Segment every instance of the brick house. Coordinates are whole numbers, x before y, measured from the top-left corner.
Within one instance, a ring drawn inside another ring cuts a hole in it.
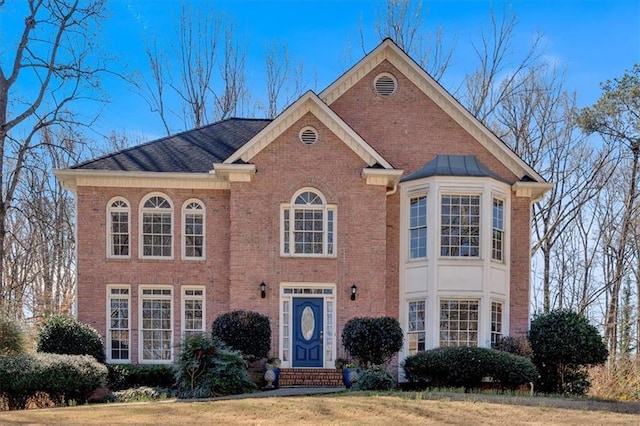
[[[318,95],[309,91],[273,120],[233,118],[101,157],[55,173],[65,186],[75,193],[77,205],[77,318],[95,327],[105,338],[108,363],[170,363],[176,358],[175,346],[185,334],[210,330],[211,322],[221,313],[238,309],[258,311],[270,317],[272,326],[272,351],[287,368],[333,367],[336,357],[345,356],[340,337],[343,326],[352,317],[389,315],[398,318],[406,335],[400,358],[433,347],[467,345],[488,346],[501,335],[524,335],[529,324],[530,206],[552,186],[479,122],[389,38]]]

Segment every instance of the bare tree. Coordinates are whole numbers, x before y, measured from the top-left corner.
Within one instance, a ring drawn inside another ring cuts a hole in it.
[[[638,214],[638,179],[640,171],[640,64],[637,64],[620,78],[608,81],[601,85],[603,93],[600,99],[592,106],[581,111],[578,123],[586,133],[597,133],[603,137],[606,142],[626,156],[631,166],[625,175],[628,179],[623,182],[624,194],[621,200],[622,207],[619,231],[611,246],[614,256],[611,278],[607,284],[608,296],[608,304],[606,312],[604,336],[610,352],[616,354],[618,342],[618,326],[620,294],[628,263],[628,245],[634,221]]]
[[[165,53],[156,47],[163,41],[154,36],[145,50],[149,63],[149,74],[137,83],[140,92],[149,105],[152,111],[158,114],[167,134],[171,134],[178,128],[198,127],[230,116],[239,112],[248,95],[246,87],[245,66],[246,48],[237,40],[236,27],[222,15],[210,10],[206,10],[204,5],[199,7],[183,4],[180,17],[175,28],[175,37],[166,43],[171,47]]]
[[[94,52],[101,52],[94,44],[97,39],[94,34],[104,16],[105,8],[103,0],[84,2],[77,0],[58,1],[44,0],[28,0],[26,5],[24,25],[15,45],[5,48],[0,65],[0,236],[0,259],[5,259],[7,250],[7,237],[10,233],[8,217],[15,201],[17,188],[23,179],[31,151],[42,143],[39,138],[41,130],[53,126],[71,126],[83,121],[71,110],[74,102],[80,100],[86,101],[98,86],[97,76],[106,70],[105,65],[92,56]],[[0,262],[0,288],[4,301],[6,294],[4,262]]]
[[[379,39],[390,38],[401,48],[413,58],[436,80],[440,80],[448,68],[453,54],[453,47],[445,47],[442,28],[438,26],[433,32],[425,30],[424,25],[425,18],[423,14],[422,1],[414,2],[407,0],[386,0],[384,6],[379,12],[379,17],[375,24],[375,31]],[[361,27],[360,36],[362,49],[366,53],[363,30]]]
[[[304,67],[301,62],[296,66],[291,66],[288,50],[285,44],[281,45],[275,42],[267,48],[265,58],[266,81],[267,93],[267,105],[265,109],[268,118],[274,118],[282,111],[283,107],[289,104],[296,98],[302,95],[305,89],[303,80],[304,72]]]

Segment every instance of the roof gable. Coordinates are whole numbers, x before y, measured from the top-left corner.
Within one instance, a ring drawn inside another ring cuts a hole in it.
[[[386,60],[402,73],[439,107],[486,149],[518,177],[523,178],[528,177],[537,182],[546,182],[543,178],[502,141],[478,120],[412,59],[390,39],[385,39],[382,43],[318,95],[329,106],[381,63]]]
[[[308,91],[244,145],[224,161],[225,164],[231,164],[239,161],[248,162],[294,123],[307,113],[311,113],[330,130],[335,134],[369,166],[379,165],[386,169],[394,168],[360,136],[316,95],[313,91]]]

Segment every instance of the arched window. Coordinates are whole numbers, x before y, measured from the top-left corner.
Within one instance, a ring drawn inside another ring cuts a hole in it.
[[[284,256],[303,256],[334,257],[335,253],[336,206],[327,204],[322,194],[313,189],[303,189],[294,195],[291,203],[282,206],[282,238],[281,251]]]
[[[108,220],[107,229],[107,249],[108,257],[121,258],[126,258],[130,257],[130,206],[128,201],[124,198],[118,197],[109,201],[107,211]]]
[[[186,259],[204,259],[205,255],[205,211],[203,203],[198,200],[187,200],[183,206],[182,214],[183,230],[183,257]]]
[[[169,199],[162,195],[151,195],[142,201],[141,218],[141,257],[154,258],[169,258],[173,256],[172,248],[173,222],[173,209]]]

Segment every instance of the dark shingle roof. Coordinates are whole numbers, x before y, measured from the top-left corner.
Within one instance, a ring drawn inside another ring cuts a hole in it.
[[[501,181],[505,181],[489,169],[473,155],[438,155],[432,160],[415,172],[406,176],[399,181],[404,182],[435,176],[451,176],[474,177],[490,177]]]
[[[84,169],[116,171],[169,172],[197,173],[211,171],[213,163],[221,163],[247,142],[268,124],[272,120],[262,119],[249,119],[231,118],[212,124],[156,140],[82,163],[70,168],[75,169]]]

